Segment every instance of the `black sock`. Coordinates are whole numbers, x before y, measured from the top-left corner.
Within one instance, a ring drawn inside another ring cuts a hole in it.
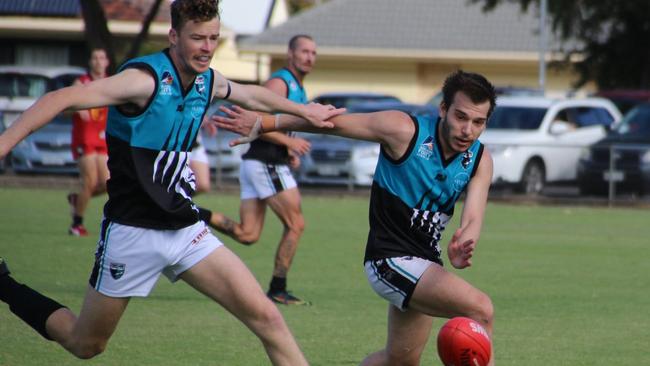
[[[286,278],[273,276],[271,281],[270,284],[270,290],[268,291],[273,292],[286,291],[286,282],[287,282]]]
[[[27,286],[18,283],[11,276],[0,276],[0,299],[8,304],[12,312],[29,325],[47,340],[53,340],[47,333],[46,328],[46,322],[50,315],[57,310],[65,307],[57,302],[33,290]]]
[[[73,215],[73,221],[72,225],[75,226],[82,225],[83,223],[83,217],[78,215]]]
[[[201,207],[199,207],[199,219],[207,224],[209,224],[212,213],[213,212],[209,210]]]

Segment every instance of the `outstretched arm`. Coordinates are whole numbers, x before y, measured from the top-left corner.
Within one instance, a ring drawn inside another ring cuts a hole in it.
[[[490,183],[492,178],[493,162],[490,153],[485,148],[475,175],[471,180],[467,188],[467,195],[465,199],[461,220],[460,228],[457,229],[449,243],[447,253],[451,263],[454,267],[459,269],[471,266],[473,253],[479,238],[484,217]]]
[[[287,130],[331,134],[356,139],[378,142],[382,144],[386,152],[393,158],[399,158],[405,153],[415,132],[414,123],[408,115],[399,111],[389,111],[361,114],[350,114],[340,115],[339,110],[330,110],[332,117],[327,120],[333,123],[333,128],[319,128],[300,118],[287,115],[280,115],[276,118],[272,116],[262,116],[238,107],[230,109],[223,107],[221,109],[227,117],[215,116],[211,117],[218,127],[238,133],[246,137],[230,142],[234,145],[247,142],[257,137],[261,133],[276,130]]]
[[[143,106],[155,89],[155,80],[145,71],[134,69],[129,69],[111,77],[100,79],[87,84],[77,84],[48,93],[41,97],[16,120],[0,137],[0,158],[4,157],[18,142],[50,121],[61,112],[68,109],[76,110],[122,104],[129,102]]]
[[[328,128],[333,125],[325,120],[326,115],[320,113],[316,109],[307,107],[306,105],[295,103],[261,86],[240,84],[235,82],[229,81],[219,73],[215,71],[214,89],[215,91],[214,96],[218,98],[224,98],[228,95],[228,100],[236,104],[251,110],[272,113],[272,112],[285,113],[303,118],[313,125],[323,128]],[[230,94],[227,93],[230,89]]]

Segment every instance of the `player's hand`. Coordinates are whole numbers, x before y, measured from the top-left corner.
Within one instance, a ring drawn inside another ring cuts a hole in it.
[[[261,120],[258,114],[254,112],[246,110],[238,106],[234,105],[229,108],[221,105],[220,109],[226,116],[213,115],[210,119],[217,127],[242,135],[243,137],[230,141],[229,144],[231,147],[241,144],[247,143],[256,139],[261,133]]]
[[[333,117],[344,113],[347,110],[344,108],[337,108],[332,105],[324,105],[317,103],[311,103],[305,105],[304,110],[302,117],[315,127],[324,128],[334,128],[334,123],[327,121],[327,120]]]
[[[302,138],[297,137],[293,137],[290,142],[288,148],[297,155],[301,156],[305,154],[310,151],[311,147],[311,146],[310,142]]]
[[[301,164],[301,160],[298,156],[291,154],[289,156],[288,163],[290,168],[294,170],[298,169],[299,168]]]
[[[449,242],[447,250],[448,257],[454,268],[461,269],[471,266],[472,262],[471,260],[476,244],[474,240],[470,239],[460,243],[460,238],[462,234],[462,229],[458,228]]]
[[[217,135],[218,129],[216,124],[212,122],[210,118],[206,116],[203,120],[201,126],[208,134],[208,136],[213,137]]]

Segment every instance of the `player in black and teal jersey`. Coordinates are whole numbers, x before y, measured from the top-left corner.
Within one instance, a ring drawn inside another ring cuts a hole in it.
[[[310,127],[305,121],[284,115],[278,120],[277,129],[326,133],[381,143],[381,153],[378,161],[371,193],[369,221],[370,226],[364,261],[367,276],[373,290],[390,302],[388,320],[388,340],[385,348],[368,356],[361,365],[418,364],[432,327],[433,317],[466,316],[480,322],[491,335],[493,327],[493,306],[489,297],[460,277],[444,269],[440,245],[442,235],[454,212],[455,203],[464,192],[465,199],[459,228],[455,230],[447,246],[447,255],[453,267],[461,269],[470,266],[482,225],[492,173],[492,158],[478,139],[485,129],[496,102],[494,87],[481,75],[457,71],[445,80],[438,118],[410,116],[397,110],[365,114],[349,114],[331,118],[334,128],[326,130]],[[256,114],[236,107],[228,113],[229,117],[218,117],[214,120],[221,127],[246,135],[239,143],[255,138],[259,129],[255,128]]]
[[[116,75],[48,93],[20,116],[17,121],[0,136],[0,159],[31,132],[39,128],[65,109],[85,109],[110,105],[107,130],[110,179],[107,187],[109,199],[104,208],[104,220],[86,295],[79,316],[57,302],[14,280],[4,260],[0,259],[0,300],[8,304],[11,311],[49,340],[55,341],[79,358],[91,358],[104,350],[132,296],[147,296],[162,273],[172,281],[180,279],[223,306],[250,328],[261,341],[271,362],[278,365],[307,365],[306,361],[277,308],[265,295],[254,277],[238,257],[225,247],[199,219],[199,211],[191,197],[196,186],[188,161],[189,152],[195,140],[208,104],[215,98],[225,99],[264,112],[284,112],[305,117],[317,125],[327,125],[323,120],[340,111],[318,105],[307,106],[289,101],[261,87],[231,82],[209,67],[218,42],[220,25],[217,0],[175,0],[171,5],[170,48],[164,51],[128,61]]]
[[[247,245],[257,242],[262,232],[267,206],[270,207],[283,224],[284,229],[276,252],[272,277],[267,294],[274,302],[289,305],[304,305],[309,303],[287,291],[287,277],[301,238],[305,225],[301,207],[301,196],[291,170],[299,167],[301,155],[309,151],[311,145],[305,139],[280,132],[271,132],[250,143],[250,148],[242,157],[239,176],[241,193],[240,223],[236,223],[221,213],[210,213],[209,223],[218,230]],[[303,84],[305,77],[311,72],[316,60],[316,43],[309,35],[296,35],[289,40],[286,67],[274,72],[264,86],[270,90],[296,103],[307,104],[307,97]]]

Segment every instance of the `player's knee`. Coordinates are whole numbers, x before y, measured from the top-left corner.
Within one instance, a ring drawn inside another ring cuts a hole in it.
[[[245,245],[252,245],[259,241],[260,235],[260,233],[255,231],[243,231],[238,237],[238,241],[241,243]]]
[[[107,345],[107,341],[103,340],[97,340],[93,341],[85,341],[80,344],[73,349],[73,354],[80,359],[90,359],[100,354],[105,350]]]
[[[284,320],[281,313],[275,305],[269,302],[268,306],[265,307],[259,314],[257,320],[263,328],[273,330],[284,328],[285,326]]]
[[[292,218],[285,223],[286,229],[298,235],[301,235],[304,231],[305,227],[305,223],[304,218],[301,214],[295,214]]]
[[[387,350],[386,353],[387,365],[403,366],[416,366],[420,365],[420,359],[421,353],[413,349],[403,348],[405,349],[395,349]]]
[[[492,302],[489,296],[482,293],[479,298],[477,302],[477,307],[476,312],[475,319],[481,321],[485,325],[489,327],[492,325],[494,316],[494,307]]]

